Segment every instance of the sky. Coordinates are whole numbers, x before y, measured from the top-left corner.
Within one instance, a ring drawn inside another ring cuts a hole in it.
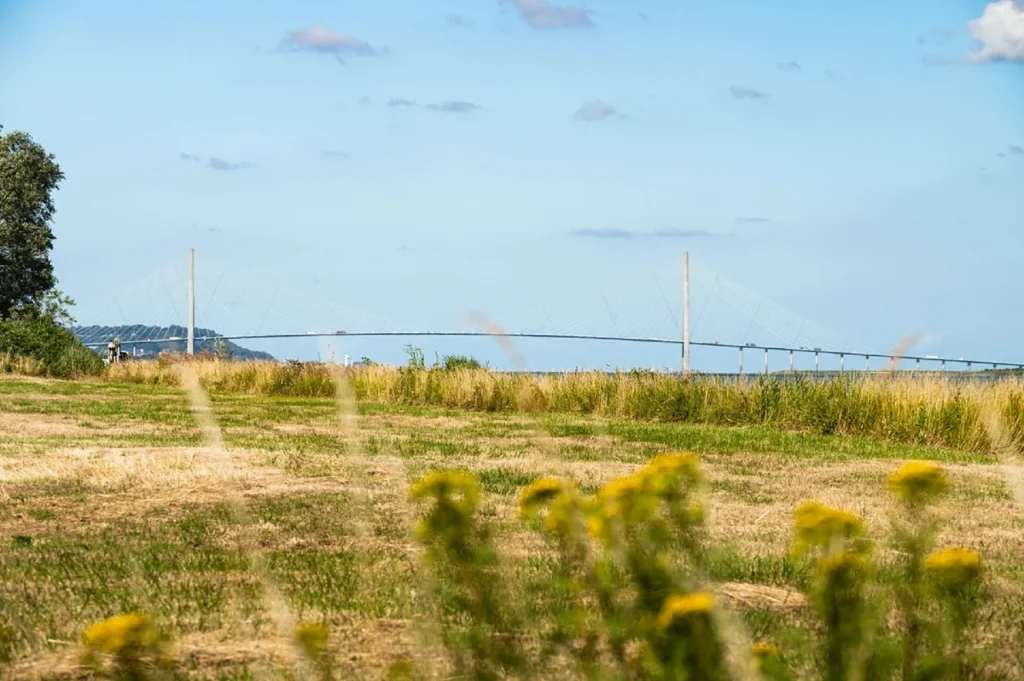
[[[298,0],[286,3],[107,0],[0,0],[0,126],[28,132],[56,157],[67,175],[57,197],[55,264],[60,288],[76,299],[80,323],[184,323],[181,284],[189,247],[197,250],[198,315],[221,334],[382,325],[435,330],[461,329],[477,310],[511,330],[540,328],[678,337],[681,255],[686,250],[704,274],[695,283],[696,340],[779,342],[776,309],[881,353],[917,332],[920,353],[1024,362],[1024,318],[1015,312],[1024,275],[1024,5],[1010,0],[867,0],[859,3],[656,0]],[[523,348],[531,367],[674,366],[679,349],[560,343]],[[341,349],[309,340],[250,345],[301,359],[337,352],[400,360],[402,341],[352,341]],[[502,366],[508,362],[493,343],[448,341],[424,347],[431,353],[470,352]],[[711,292],[719,280],[734,282],[768,302],[743,312]],[[700,358],[709,368],[736,362],[731,352],[726,359]],[[575,320],[573,311],[602,308],[608,313]]]

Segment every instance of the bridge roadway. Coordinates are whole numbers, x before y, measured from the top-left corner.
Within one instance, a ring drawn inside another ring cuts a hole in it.
[[[195,342],[221,340],[233,341],[329,337],[399,337],[404,338],[427,337],[497,337],[517,339],[542,339],[598,341],[673,345],[681,346],[684,341],[672,339],[540,333],[441,332],[420,331],[420,332],[318,332],[248,335],[196,336]],[[691,347],[730,348],[741,351],[760,350],[766,353],[766,366],[768,352],[790,352],[791,367],[794,353],[840,357],[842,371],[844,357],[864,358],[868,367],[871,359],[880,359],[888,361],[913,361],[919,369],[921,362],[938,363],[944,370],[947,363],[966,365],[968,372],[975,366],[997,369],[1024,369],[1024,364],[973,359],[931,356],[897,355],[845,351],[817,348],[793,348],[789,347],[690,341]],[[172,337],[163,339],[125,340],[121,342],[123,347],[172,342],[186,342],[186,338]],[[85,343],[87,347],[107,347],[105,343]]]

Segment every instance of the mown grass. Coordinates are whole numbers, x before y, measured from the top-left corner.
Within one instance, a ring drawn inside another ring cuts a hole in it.
[[[807,583],[806,567],[788,558],[788,518],[799,499],[814,495],[860,511],[874,531],[886,532],[888,504],[881,489],[886,475],[901,459],[941,459],[954,467],[943,539],[971,545],[984,555],[1000,595],[985,611],[984,641],[993,669],[1012,679],[1024,666],[1017,657],[1024,641],[1022,524],[992,454],[861,437],[792,432],[770,425],[737,427],[637,420],[624,415],[462,411],[445,404],[359,401],[354,440],[339,427],[338,403],[331,397],[267,397],[225,392],[213,393],[213,410],[228,449],[226,460],[211,460],[184,393],[171,386],[1,379],[0,386],[0,659],[3,678],[73,678],[79,637],[91,621],[142,608],[170,631],[181,647],[178,678],[285,678],[291,668],[272,643],[254,652],[251,641],[277,641],[267,588],[277,588],[295,617],[328,623],[348,678],[379,678],[390,663],[430,644],[419,621],[429,613],[421,558],[410,533],[417,515],[406,499],[409,481],[434,469],[460,469],[478,476],[484,495],[483,513],[494,522],[497,547],[508,560],[504,580],[530,611],[554,619],[561,596],[549,578],[557,555],[523,533],[516,518],[516,497],[522,488],[543,475],[567,475],[587,493],[664,451],[687,448],[704,455],[712,548],[707,560],[709,575],[719,581],[798,590]],[[810,678],[816,668],[813,617],[804,609],[777,609],[754,601],[732,603],[754,635],[784,648],[800,678]]]

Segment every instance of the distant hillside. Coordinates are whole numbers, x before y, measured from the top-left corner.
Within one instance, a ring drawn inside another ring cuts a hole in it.
[[[132,353],[132,341],[178,338],[182,340],[168,340],[155,343],[143,343],[136,346],[139,352],[143,352],[143,357],[158,355],[161,351],[183,353],[186,349],[187,328],[181,326],[157,327],[138,325],[106,326],[86,326],[72,327],[73,332],[84,344],[100,343],[105,344],[115,338],[120,338],[122,350]],[[249,350],[230,341],[226,341],[232,358],[246,360],[274,360],[273,356],[264,352]],[[211,340],[201,341],[197,340],[195,344],[195,352],[206,351],[212,353],[216,352],[215,341]],[[216,331],[197,327],[194,332],[197,338],[207,336],[219,336]]]

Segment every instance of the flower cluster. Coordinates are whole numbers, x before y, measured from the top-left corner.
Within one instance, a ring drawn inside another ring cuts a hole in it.
[[[812,500],[804,502],[797,507],[794,514],[795,536],[794,552],[801,554],[810,549],[826,549],[834,541],[856,538],[863,534],[863,524],[860,518],[849,511],[831,508],[817,501]]]
[[[127,613],[91,625],[85,632],[83,636],[83,644],[87,647],[111,655],[115,655],[129,648],[152,648],[160,642],[160,636],[150,620],[146,615],[139,613]]]
[[[674,625],[694,617],[708,615],[714,606],[714,598],[711,593],[703,592],[671,596],[665,601],[657,620],[658,626],[663,629],[669,629]]]
[[[520,496],[519,502],[520,516],[524,519],[531,519],[535,517],[541,508],[559,496],[568,486],[566,482],[555,478],[542,478],[535,481],[523,490]]]
[[[164,637],[149,618],[143,613],[134,612],[116,616],[94,624],[87,628],[82,637],[82,642],[84,649],[83,661],[94,669],[100,669],[103,656],[111,659],[126,674],[134,678],[140,678],[144,676],[143,670],[165,662]]]
[[[466,513],[473,513],[479,501],[479,492],[476,479],[469,473],[461,471],[435,471],[428,474],[413,485],[409,495],[414,499],[434,498],[439,500],[444,499],[456,506]]]
[[[461,471],[433,471],[413,484],[409,494],[415,500],[433,500],[433,506],[417,528],[418,537],[428,545],[428,556],[438,559],[441,552],[459,560],[470,560],[474,550],[472,536],[474,528],[473,517],[479,502],[479,488],[476,480],[471,474]]]
[[[980,556],[973,551],[963,548],[954,547],[939,550],[929,555],[924,562],[924,567],[935,579],[940,586],[951,591],[965,590],[979,581],[981,575],[982,567]]]
[[[519,505],[521,518],[534,521],[545,507],[546,511],[543,520],[543,528],[554,536],[565,538],[576,536],[578,527],[582,527],[583,501],[577,493],[574,485],[566,481],[552,478],[541,478],[525,488],[521,494]]]
[[[329,636],[329,630],[325,625],[314,623],[302,623],[297,626],[294,634],[296,642],[305,655],[314,663],[320,659],[326,647]]]
[[[940,465],[932,461],[909,461],[896,470],[889,478],[889,488],[906,503],[913,505],[918,505],[937,499],[946,489],[948,485],[946,473]]]
[[[628,527],[650,522],[656,517],[660,502],[674,507],[676,524],[691,525],[699,524],[703,518],[703,510],[695,503],[687,503],[702,479],[696,456],[689,453],[671,453],[657,456],[641,469],[630,475],[612,480],[599,490],[590,507],[589,527],[592,535],[605,540],[610,540],[613,524],[618,523]]]

